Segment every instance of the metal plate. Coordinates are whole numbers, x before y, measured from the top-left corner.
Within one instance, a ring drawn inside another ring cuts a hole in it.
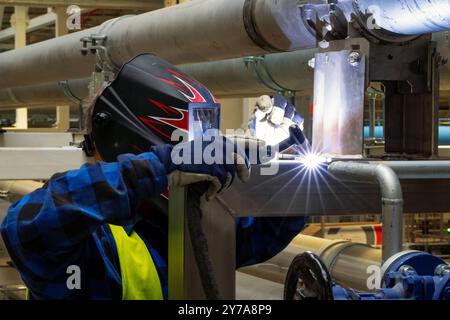
[[[357,156],[362,156],[363,151],[363,129],[365,86],[365,56],[358,52],[360,60],[350,64],[349,57],[352,50],[343,50],[334,52],[316,53],[315,58],[314,91],[314,115],[313,148],[323,153],[336,155]]]

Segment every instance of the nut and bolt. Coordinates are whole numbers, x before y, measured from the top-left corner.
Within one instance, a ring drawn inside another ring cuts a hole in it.
[[[438,266],[437,266],[435,270],[435,274],[436,276],[440,276],[442,277],[448,275],[446,274],[450,274],[450,265],[446,264],[442,264]]]
[[[404,265],[399,268],[398,272],[403,273],[405,275],[413,275],[417,274],[416,270],[412,267],[408,265]]]
[[[358,66],[362,58],[360,53],[355,51],[354,51],[350,53],[348,57],[348,62],[353,66]]]

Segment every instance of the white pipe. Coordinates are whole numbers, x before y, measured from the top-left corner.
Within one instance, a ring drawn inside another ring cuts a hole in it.
[[[80,52],[81,44],[80,39],[94,34],[107,35],[106,45],[107,51],[105,56],[111,65],[119,67],[137,54],[144,52],[151,52],[175,64],[191,63],[270,53],[296,50],[315,46],[316,42],[315,38],[308,30],[299,13],[297,0],[274,1],[270,0],[196,0],[182,4],[130,17],[122,17],[108,21],[101,26],[34,44],[27,47],[0,54],[0,89],[56,81],[63,79],[73,79],[86,77],[93,71],[96,60],[94,55],[83,56]]]
[[[265,94],[273,92],[270,88],[260,82],[253,69],[254,65],[247,62],[245,58],[232,59],[179,66],[180,69],[208,87],[218,98],[235,97],[247,97]],[[260,72],[265,66],[273,78],[279,85],[305,95],[312,95],[313,71],[308,65],[308,61],[314,57],[315,49],[291,52],[268,55],[264,58],[264,62],[257,67]],[[70,98],[65,94],[62,85],[56,82],[28,86],[0,89],[0,108],[7,108],[24,106],[31,107],[39,107],[45,105],[51,105],[62,104],[71,102]],[[68,81],[68,88],[73,95],[81,99],[86,99],[89,93],[88,86],[90,79],[86,78]]]

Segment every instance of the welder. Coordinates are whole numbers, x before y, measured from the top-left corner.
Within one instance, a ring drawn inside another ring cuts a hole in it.
[[[219,163],[208,164],[204,162],[174,163],[171,153],[175,147],[195,147],[198,136],[183,144],[148,142],[167,135],[159,125],[170,122],[168,117],[184,110],[168,107],[181,101],[172,98],[189,99],[189,107],[197,108],[201,102],[215,107],[218,103],[209,91],[194,80],[153,56],[142,56],[122,70],[116,80],[99,94],[93,103],[94,142],[103,160],[108,161],[85,165],[79,169],[55,175],[41,188],[27,195],[11,206],[1,226],[1,233],[12,260],[28,289],[28,299],[121,299],[125,300],[168,299],[168,217],[155,208],[152,201],[173,187],[185,186],[202,181],[209,183],[208,199],[229,187],[236,175],[245,182],[249,174],[249,166],[246,152],[234,146],[229,139],[219,135],[210,141],[203,140],[200,144],[203,151],[214,143],[227,152],[232,152],[234,163],[223,164]],[[241,218],[236,221],[237,267],[259,263],[271,258],[285,248],[304,226],[305,218]],[[286,139],[286,130],[293,124],[301,126],[302,120],[293,106],[280,96],[271,97],[265,96],[258,100],[251,123],[254,135],[261,139],[279,132],[279,140]],[[158,107],[165,117],[142,117],[136,114],[141,97],[147,111]],[[79,283],[75,285],[71,282],[74,270],[79,270]],[[213,108],[202,108],[203,116]],[[110,130],[101,134],[97,130]],[[134,153],[120,154],[127,150]],[[191,114],[193,122],[198,118]],[[120,85],[126,87],[121,93]],[[206,126],[209,118],[204,116]],[[160,94],[165,90],[171,94]],[[113,96],[117,104],[111,102]]]

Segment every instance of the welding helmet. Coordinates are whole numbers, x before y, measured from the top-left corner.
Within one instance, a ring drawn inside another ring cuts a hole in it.
[[[152,54],[141,54],[134,58],[123,66],[114,81],[109,84],[98,97],[92,110],[92,128],[91,137],[99,154],[104,161],[115,161],[118,155],[129,153],[137,154],[150,151],[150,146],[164,144],[175,144],[180,141],[172,141],[172,135],[176,129],[191,139],[200,136],[210,129],[219,129],[220,115],[220,105],[208,89],[167,62]]]

